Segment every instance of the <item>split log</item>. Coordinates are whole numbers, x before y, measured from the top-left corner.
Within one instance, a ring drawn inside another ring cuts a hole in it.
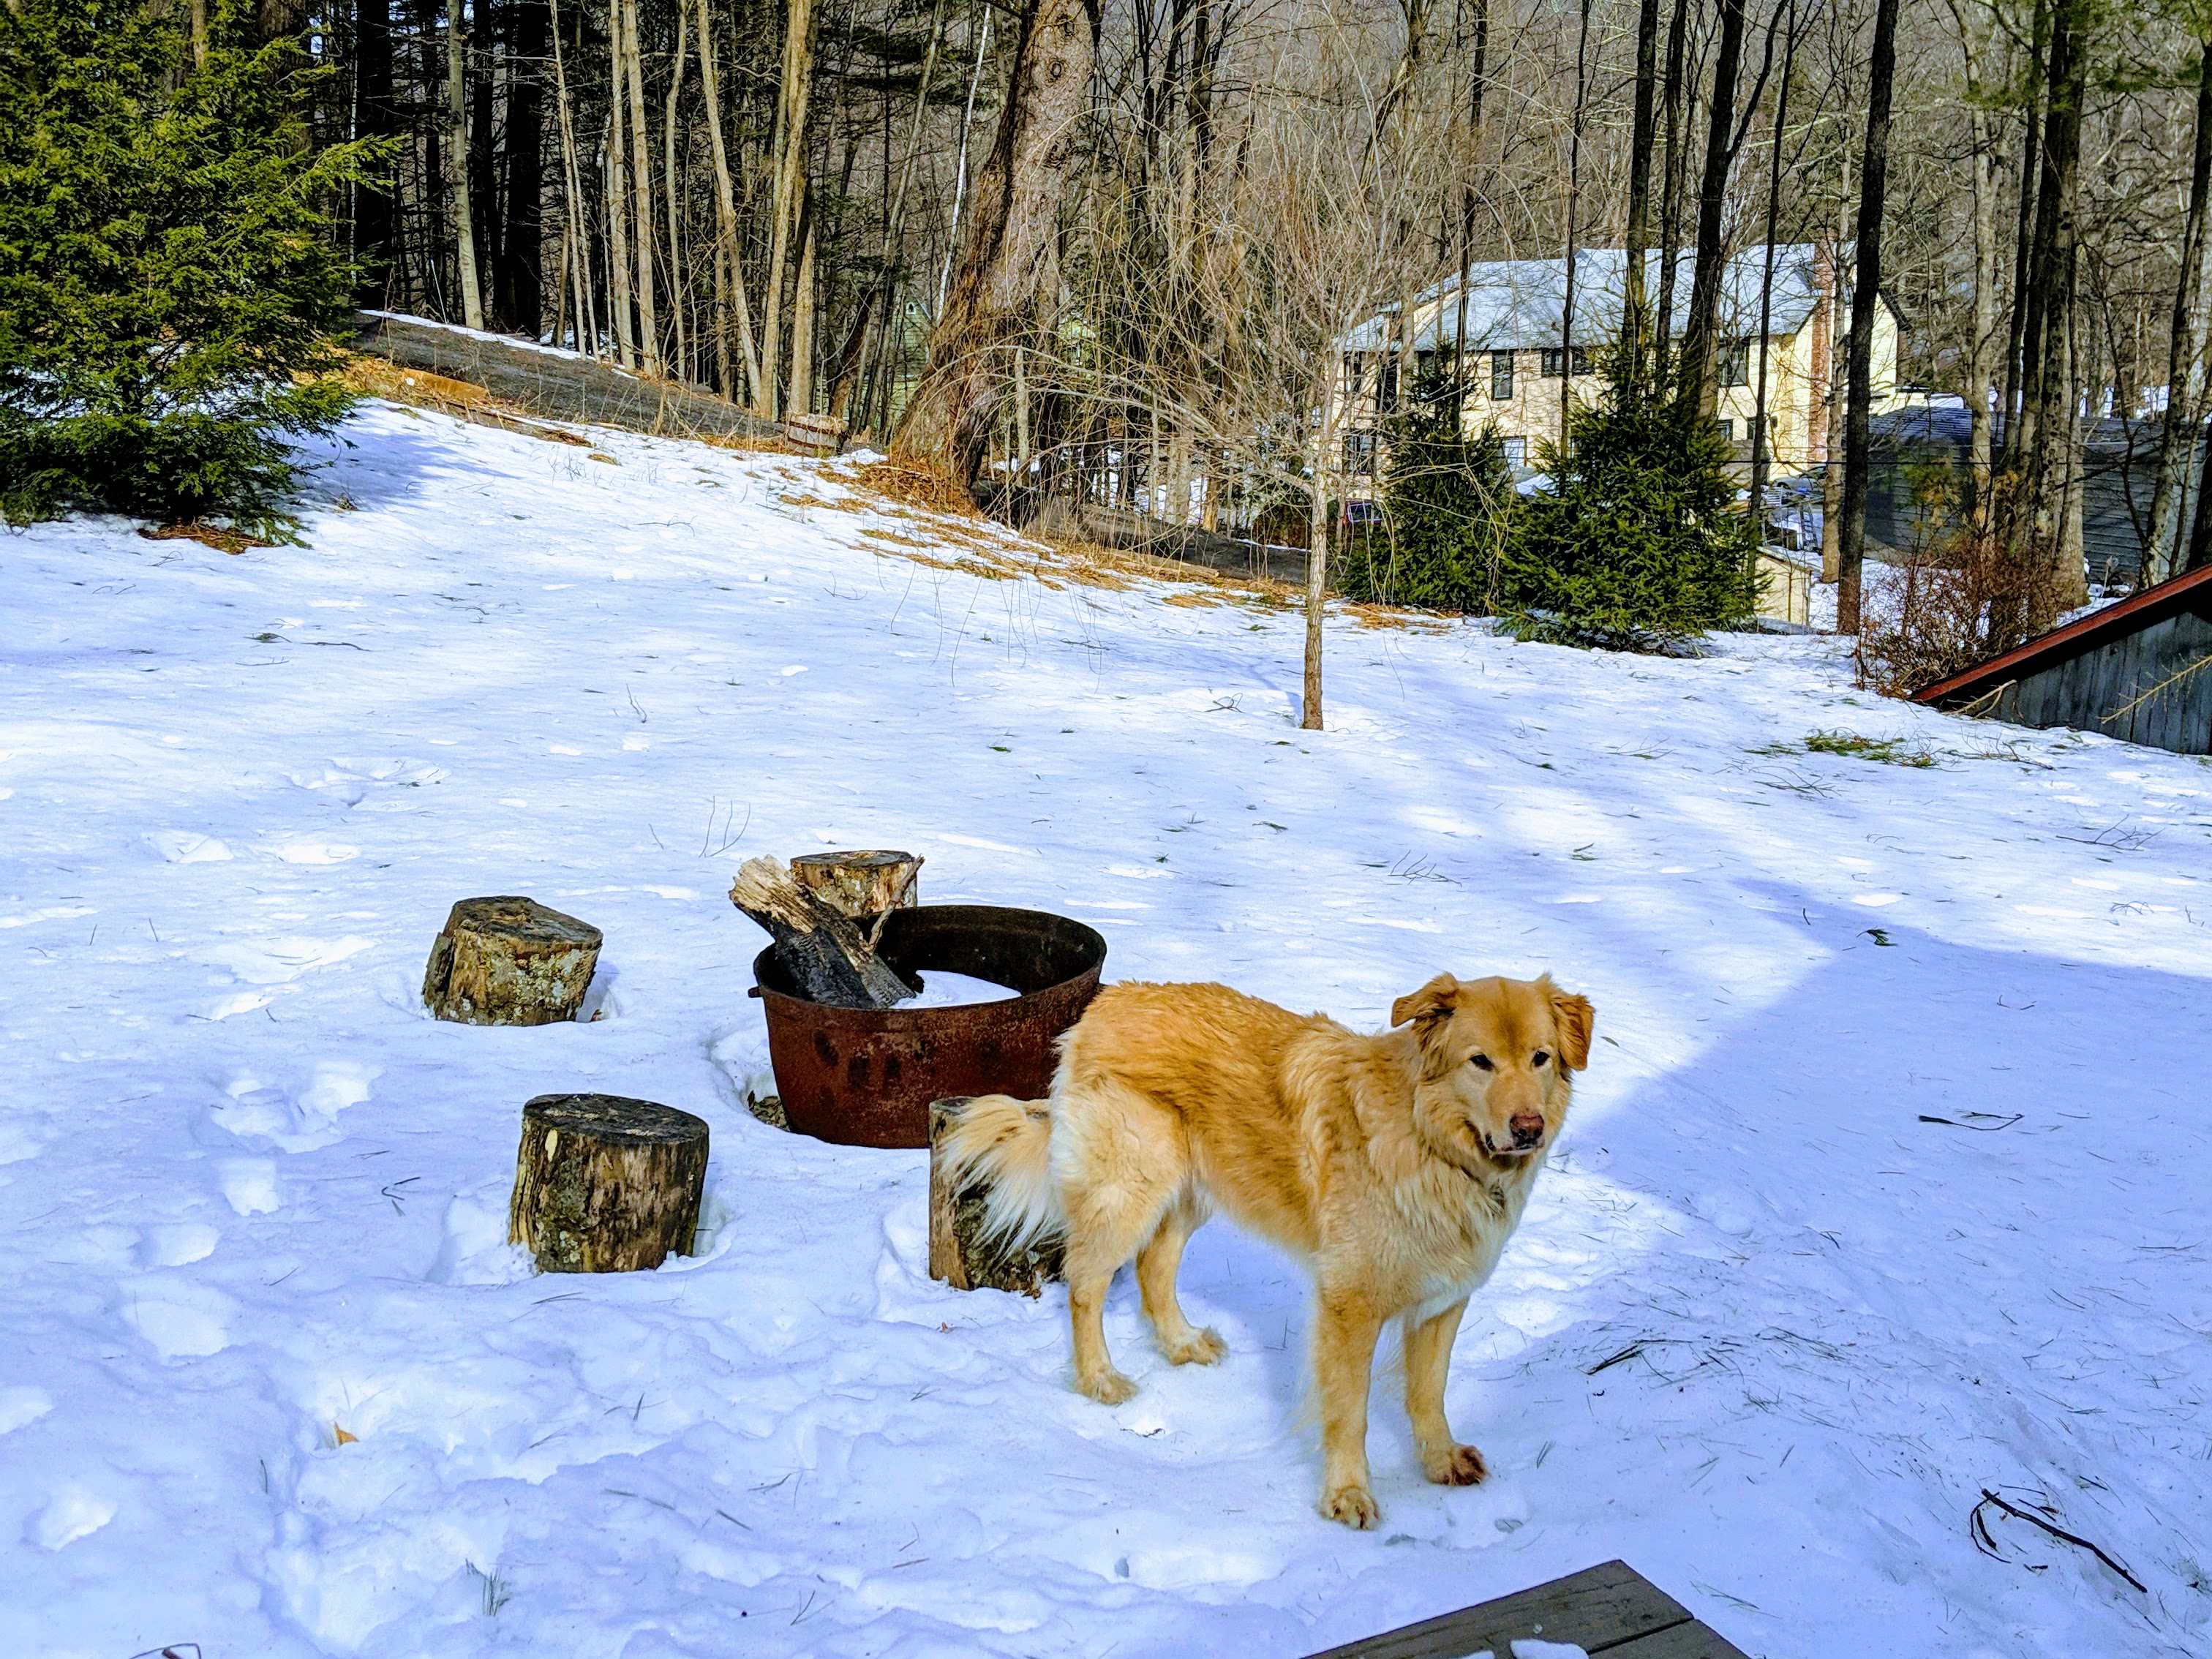
[[[929,1275],[957,1290],[990,1288],[1038,1297],[1045,1283],[1062,1279],[1064,1241],[1055,1235],[1016,1248],[985,1236],[984,1199],[981,1183],[971,1182],[956,1188],[945,1170],[939,1150],[943,1137],[973,1097],[961,1097],[934,1101],[927,1110],[931,1161],[928,1231]]]
[[[440,1019],[487,1025],[534,1025],[574,1019],[591,981],[603,940],[597,927],[520,896],[471,898],[455,903],[430,952],[423,987],[424,1001]]]
[[[708,1125],[691,1114],[647,1101],[595,1094],[540,1096],[526,1103],[510,1211],[510,1241],[526,1245],[542,1272],[611,1272],[654,1269],[671,1254],[690,1254],[697,1226],[709,1150]]]
[[[902,851],[863,850],[803,854],[790,860],[790,873],[799,884],[848,917],[869,920],[894,908],[914,908],[918,902],[918,878],[923,858]]]
[[[777,860],[763,855],[743,864],[729,894],[733,904],[774,938],[779,960],[806,999],[836,1006],[888,1008],[918,994],[876,955],[871,941],[851,919],[799,884]]]

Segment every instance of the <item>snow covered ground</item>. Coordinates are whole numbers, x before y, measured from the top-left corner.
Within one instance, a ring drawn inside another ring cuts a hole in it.
[[[372,405],[318,477],[307,545],[234,556],[80,522],[0,540],[0,997],[8,1079],[0,1111],[0,1653],[110,1659],[190,1642],[204,1656],[1297,1655],[1622,1556],[1759,1656],[2169,1655],[2212,1653],[2212,769],[2164,752],[1966,722],[1856,695],[1830,641],[1747,639],[1698,662],[1609,658],[1441,629],[1331,625],[1329,732],[1297,729],[1297,619],[1194,588],[1012,579],[909,517],[849,510],[812,464],[609,434],[606,457]],[[1126,1283],[1109,1318],[1141,1395],[1110,1411],[1069,1392],[1059,1303],[945,1291],[925,1276],[925,1157],[836,1148],[768,1129],[742,1103],[765,1052],[746,966],[761,940],[722,896],[741,859],[844,843],[925,853],[924,896],[1054,908],[1107,932],[1111,977],[1210,978],[1370,1026],[1432,970],[1553,972],[1595,1000],[1601,1037],[1565,1145],[1459,1343],[1449,1406],[1496,1473],[1475,1491],[1425,1486],[1387,1383],[1372,1438],[1383,1528],[1357,1534],[1317,1518],[1315,1436],[1300,1413],[1304,1282],[1285,1260],[1217,1223],[1188,1255],[1186,1301],[1231,1344],[1222,1368],[1170,1370],[1148,1349]],[[654,1274],[533,1278],[502,1240],[520,1103],[579,1086],[653,1097],[711,1121],[710,1247]],[[417,996],[429,940],[455,898],[526,891],[606,931],[593,1024],[489,1030],[433,1022]],[[1984,1486],[2100,1545],[2143,1583],[1990,1507],[1984,1553],[1968,1527]],[[1910,766],[1802,749],[1816,729],[1902,739]]]

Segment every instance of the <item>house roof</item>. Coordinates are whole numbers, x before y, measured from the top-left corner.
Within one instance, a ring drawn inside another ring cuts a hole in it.
[[[1468,347],[1474,350],[1555,348],[1562,339],[1566,262],[1561,259],[1487,262],[1471,266],[1468,285]],[[1618,337],[1624,307],[1626,264],[1624,249],[1580,249],[1576,255],[1575,336],[1577,344],[1603,344]],[[1811,244],[1775,245],[1771,326],[1775,337],[1793,335],[1804,326],[1821,298],[1816,248]],[[1724,267],[1720,305],[1721,329],[1726,335],[1756,335],[1767,248],[1763,245],[1737,252]],[[1416,331],[1417,351],[1456,346],[1460,275],[1455,271],[1416,299],[1416,316],[1435,305],[1437,311]],[[1398,307],[1395,305],[1353,330],[1344,343],[1346,351],[1376,351],[1386,343]],[[1691,269],[1686,257],[1678,264],[1672,333],[1680,336],[1687,322]],[[1661,257],[1655,252],[1646,256],[1647,292],[1656,305],[1661,278]]]
[[[2212,605],[2212,565],[2176,575],[1965,671],[1936,682],[1912,694],[1913,702],[1943,707],[1983,696],[2008,683],[2039,672],[2183,612]]]

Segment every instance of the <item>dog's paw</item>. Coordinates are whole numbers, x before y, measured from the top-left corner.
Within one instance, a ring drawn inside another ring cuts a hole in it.
[[[1178,1365],[1189,1364],[1218,1364],[1225,1355],[1225,1344],[1217,1333],[1210,1328],[1194,1330],[1179,1342],[1164,1345],[1165,1353],[1170,1362]]]
[[[1126,1402],[1139,1392],[1138,1384],[1117,1370],[1109,1370],[1094,1377],[1079,1378],[1078,1389],[1089,1397],[1103,1404],[1112,1406]]]
[[[1450,1486],[1471,1486],[1481,1483],[1487,1476],[1486,1462],[1477,1448],[1471,1445],[1461,1444],[1449,1447],[1439,1454],[1424,1456],[1425,1473],[1431,1481]]]
[[[1327,1517],[1357,1529],[1368,1529],[1376,1527],[1381,1520],[1381,1510],[1370,1490],[1364,1486],[1346,1486],[1324,1494],[1320,1510]]]

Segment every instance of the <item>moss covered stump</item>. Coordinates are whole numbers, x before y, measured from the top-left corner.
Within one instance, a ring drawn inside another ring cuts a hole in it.
[[[590,984],[603,941],[599,929],[523,896],[501,896],[467,899],[456,903],[430,951],[422,991],[426,1005],[440,1019],[486,1025],[535,1025],[574,1019]]]
[[[656,1269],[670,1254],[690,1254],[698,1222],[709,1151],[708,1125],[691,1114],[649,1102],[597,1093],[538,1096],[526,1104],[510,1214],[510,1241],[526,1245],[543,1272],[619,1272]]]

